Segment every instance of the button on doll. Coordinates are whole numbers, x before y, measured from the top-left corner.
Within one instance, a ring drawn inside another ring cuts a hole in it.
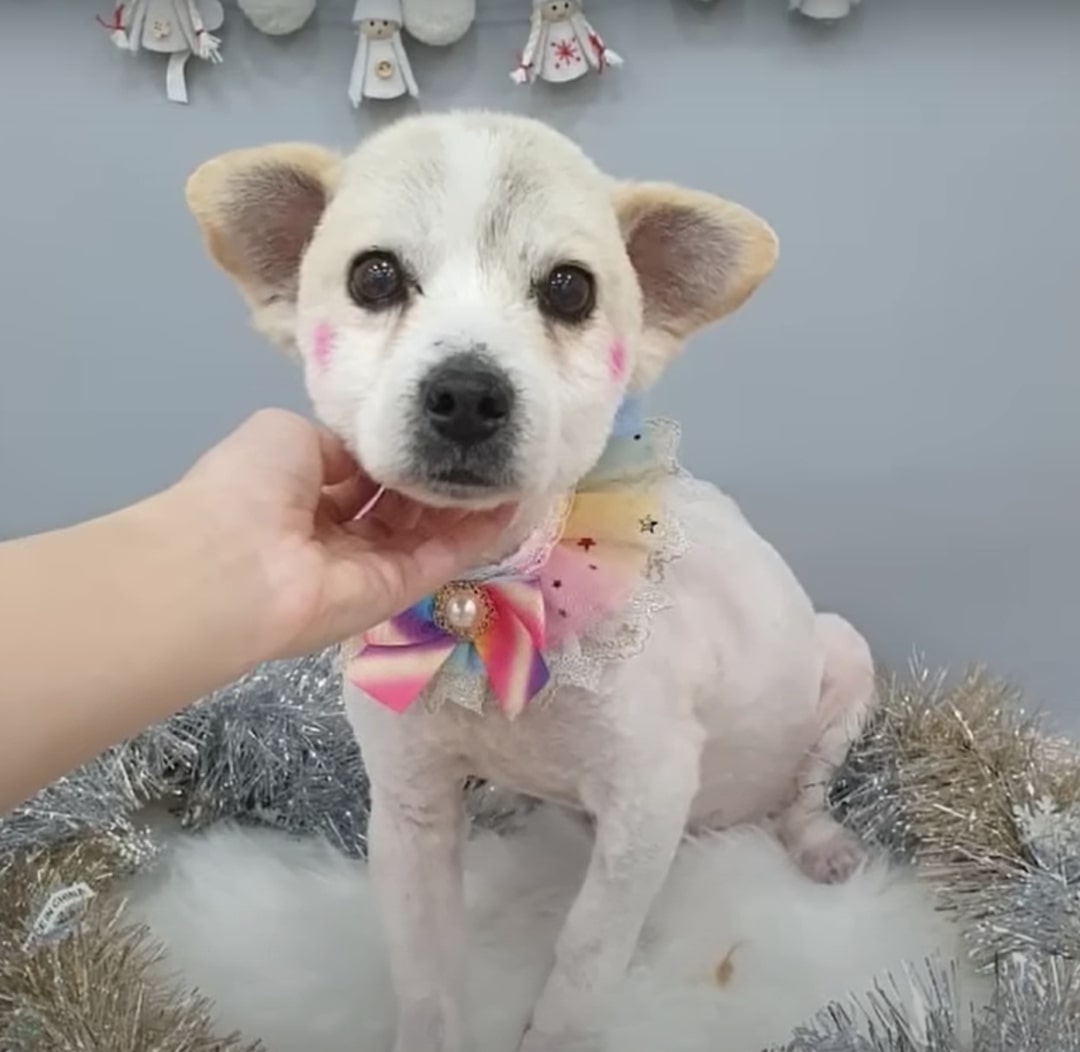
[[[418,88],[401,39],[402,12],[400,0],[357,0],[353,15],[353,22],[359,33],[358,46],[352,69],[348,92],[349,99],[355,108],[365,99],[394,99],[406,94],[418,96]]]
[[[134,52],[144,49],[170,55],[166,75],[166,94],[171,101],[185,104],[188,100],[185,73],[186,63],[192,54],[214,63],[220,62],[219,39],[211,33],[220,28],[224,20],[224,12],[220,0],[124,0],[114,7],[110,22],[105,23],[111,31],[111,39],[120,48]]]
[[[534,81],[538,76],[545,81],[559,83],[577,79],[587,74],[591,68],[601,73],[605,68],[622,65],[621,57],[609,49],[585,17],[579,0],[533,0],[530,34],[518,66],[510,75],[518,85]]]

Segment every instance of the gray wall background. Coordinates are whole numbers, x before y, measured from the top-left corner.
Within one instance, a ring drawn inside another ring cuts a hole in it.
[[[730,491],[793,564],[820,606],[842,609],[864,628],[881,657],[900,666],[916,648],[937,664],[989,663],[1080,732],[1080,439],[1077,299],[1080,289],[1080,2],[1065,0],[867,0],[859,16],[828,31],[786,16],[784,0],[590,0],[590,17],[628,63],[619,73],[558,89],[514,89],[506,74],[525,38],[528,0],[481,0],[478,25],[463,43],[443,51],[408,45],[427,110],[480,105],[535,113],[575,137],[605,166],[622,175],[674,179],[719,191],[760,211],[780,232],[783,259],[775,275],[740,314],[698,339],[657,390],[654,407],[683,420],[686,465]],[[348,1],[323,0],[315,22],[291,39],[263,38],[230,8],[221,68],[191,67],[189,108],[165,103],[163,58],[119,54],[92,20],[108,0],[5,0],[0,11],[0,298],[4,368],[0,384],[0,538],[66,524],[165,486],[203,449],[262,404],[305,408],[299,376],[251,333],[238,297],[204,257],[180,195],[185,173],[214,152],[267,140],[305,138],[345,147],[410,105],[385,104],[356,116],[343,98],[352,51]]]

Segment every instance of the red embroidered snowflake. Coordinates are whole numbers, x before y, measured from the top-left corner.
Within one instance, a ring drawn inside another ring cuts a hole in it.
[[[555,63],[556,67],[567,65],[580,61],[580,54],[574,41],[570,40],[562,40],[551,43],[555,53]]]

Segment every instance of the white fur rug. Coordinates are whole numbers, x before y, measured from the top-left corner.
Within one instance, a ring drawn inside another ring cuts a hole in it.
[[[873,865],[841,887],[815,886],[798,873],[770,837],[756,830],[738,830],[685,845],[650,922],[636,962],[612,1011],[608,1042],[617,1052],[756,1052],[787,1040],[793,1029],[831,1001],[871,988],[875,978],[888,971],[903,978],[902,961],[951,960],[960,953],[955,932],[909,876]],[[203,836],[181,836],[158,869],[132,886],[132,909],[169,948],[168,966],[217,1001],[220,1027],[263,1039],[268,1052],[383,1052],[392,1045],[392,995],[384,966],[376,910],[364,868],[318,842],[299,842],[270,831],[220,827]],[[584,871],[590,835],[577,821],[554,809],[540,808],[511,838],[477,834],[467,852],[467,888],[472,924],[470,1052],[512,1052],[544,977],[558,927]],[[974,999],[978,986],[963,974],[964,999]]]

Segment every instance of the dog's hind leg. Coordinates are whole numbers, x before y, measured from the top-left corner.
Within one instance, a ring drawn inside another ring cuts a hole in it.
[[[860,865],[865,854],[856,837],[844,828],[830,815],[827,797],[830,780],[864,726],[877,701],[875,671],[869,646],[858,631],[841,617],[833,614],[818,614],[816,620],[817,633],[825,657],[819,705],[819,736],[800,769],[796,798],[779,817],[778,833],[794,860],[805,873],[817,882],[842,882]]]

